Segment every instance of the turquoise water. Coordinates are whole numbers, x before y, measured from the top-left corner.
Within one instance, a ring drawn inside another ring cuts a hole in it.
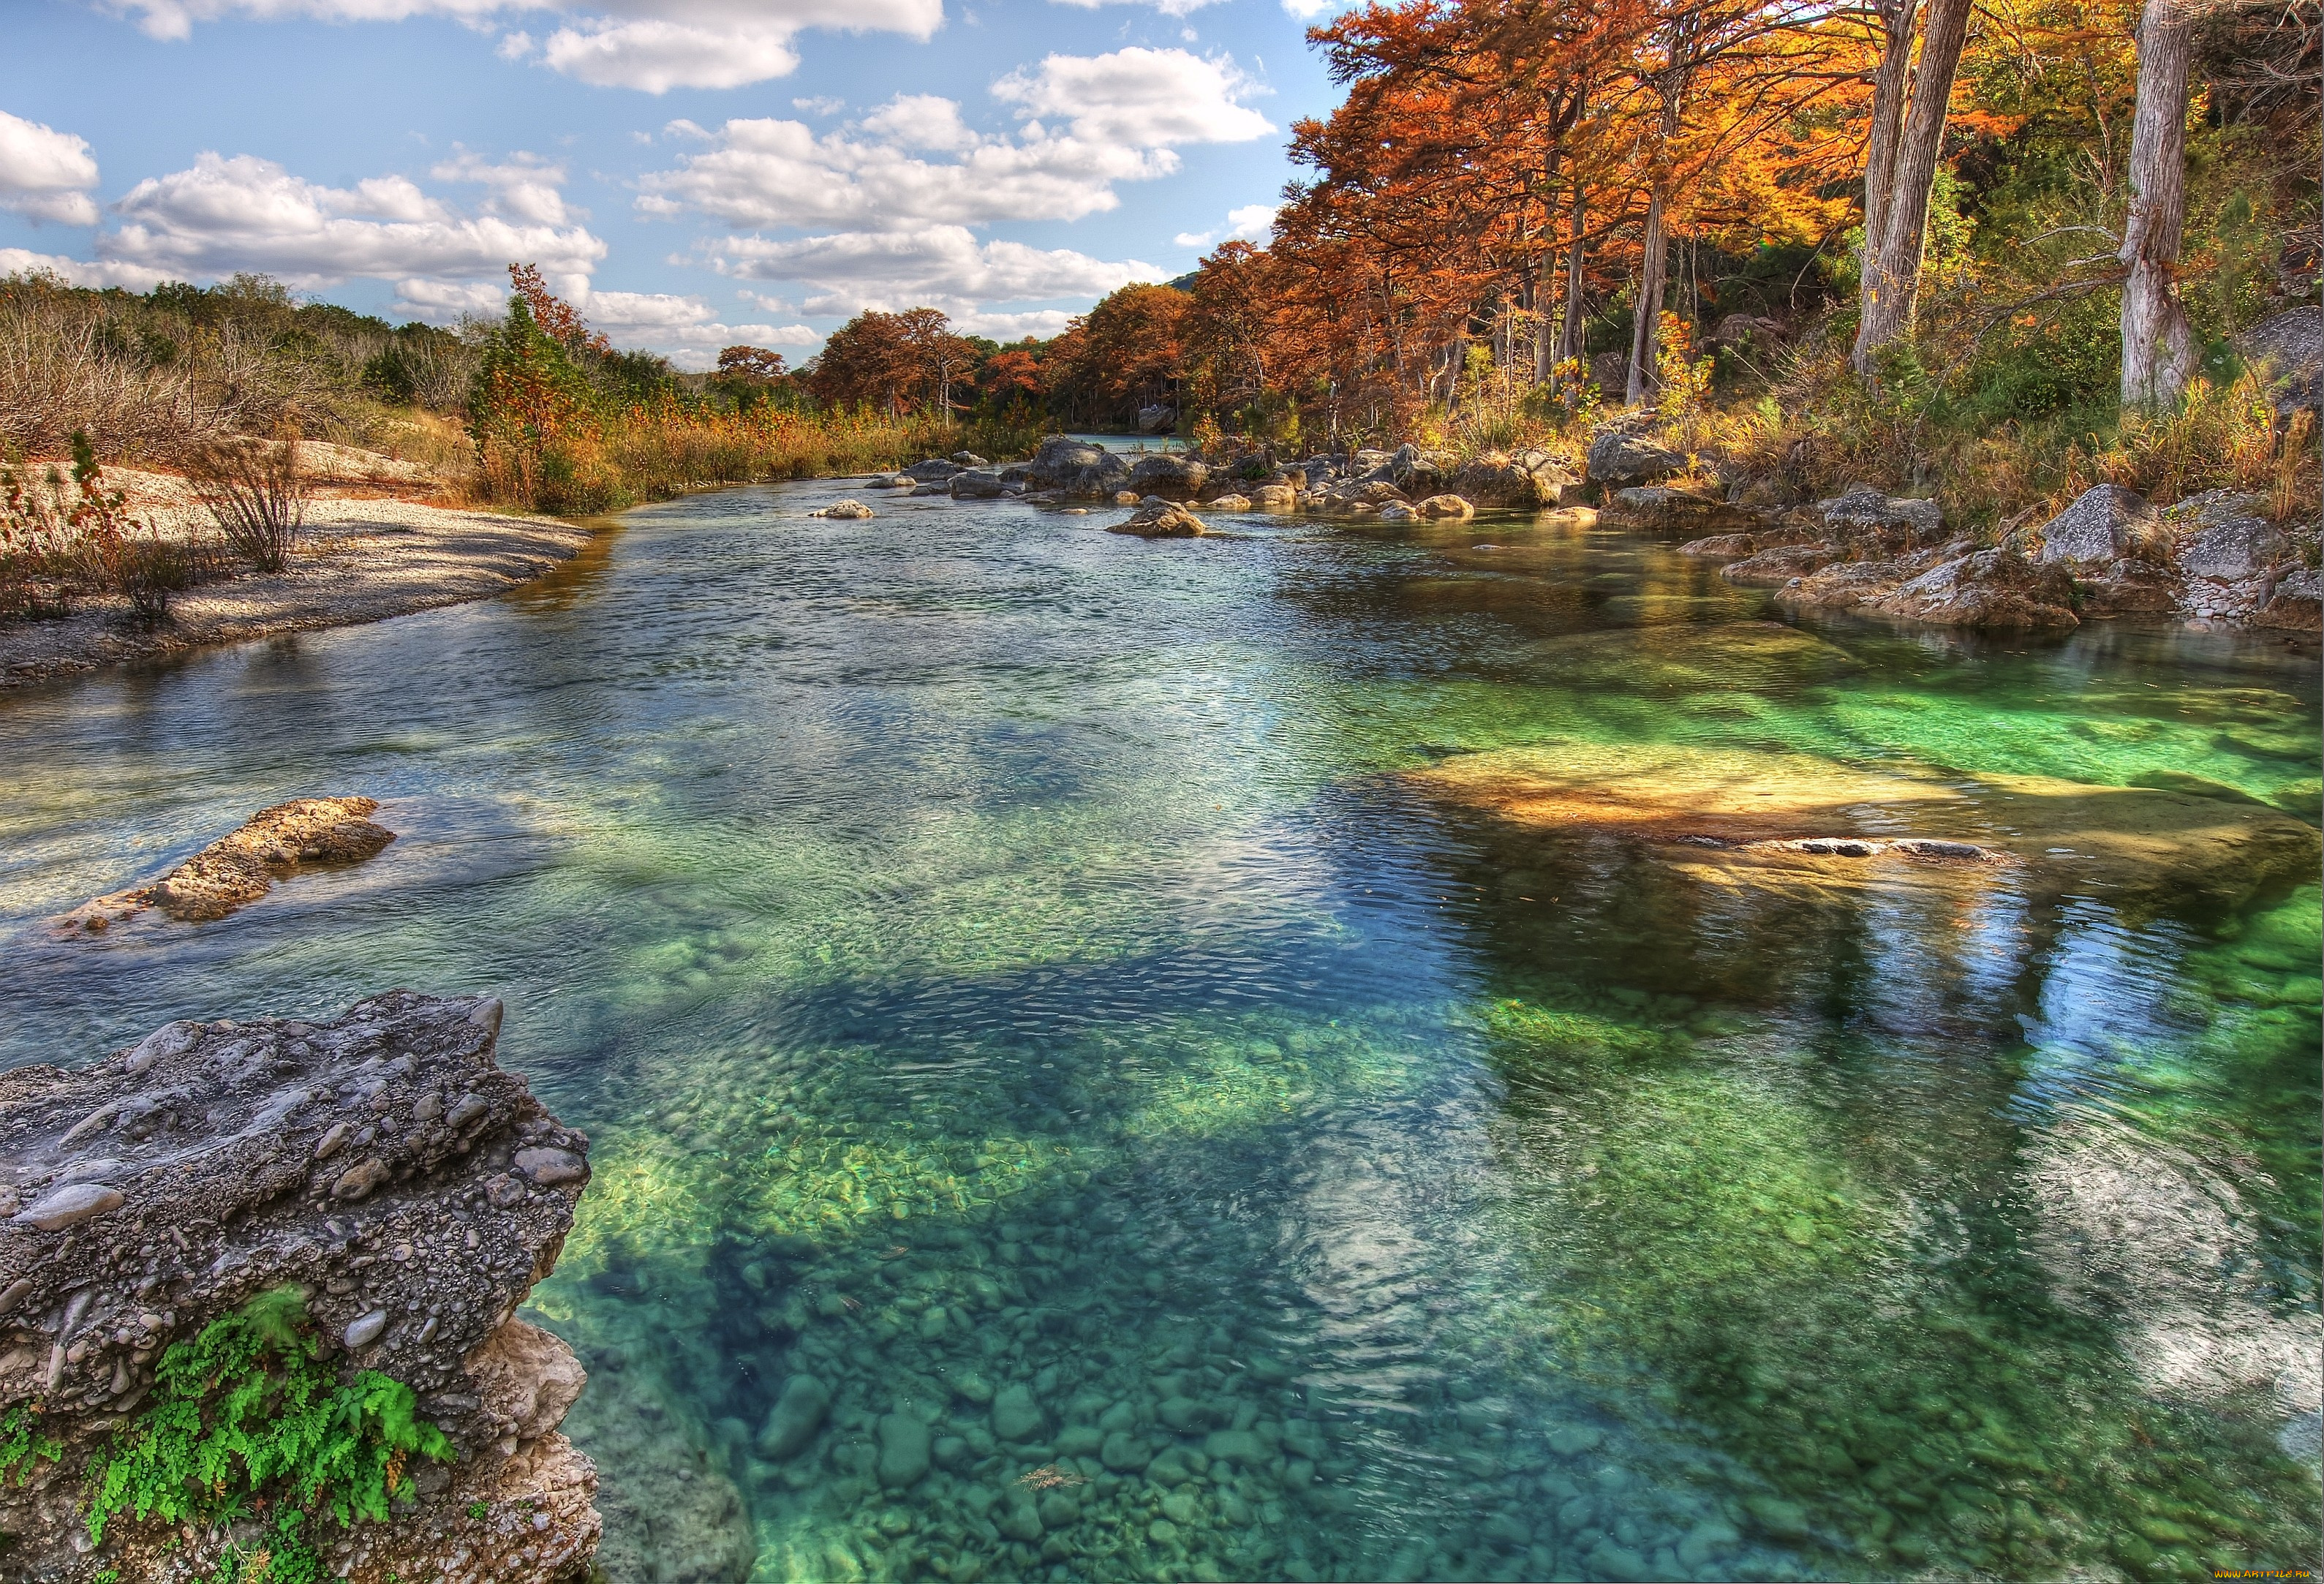
[[[2230,863],[2149,886],[2047,879],[2040,861],[1967,887],[1753,877],[1597,830],[1545,829],[1448,794],[1441,775],[1511,748],[1608,763],[1670,747],[1775,768],[1784,788],[1876,770],[1986,796],[2006,776],[2191,789],[2227,819],[2317,818],[2319,681],[2313,642],[2095,626],[2061,640],[1770,626],[1762,602],[1649,540],[1515,516],[1412,529],[1245,519],[1222,538],[1149,545],[1012,502],[887,502],[870,523],[810,520],[842,483],[724,492],[630,514],[573,567],[510,598],[0,696],[0,1064],[88,1060],[171,1018],[324,1013],[392,985],[505,996],[503,1059],[595,1143],[582,1222],[531,1312],[581,1349],[594,1382],[567,1427],[600,1460],[616,1579],[1393,1579],[2182,1576],[2317,1562],[2318,888]],[[161,866],[287,796],[368,794],[400,841],[360,869],[298,878],[231,920],[53,941],[40,921]]]

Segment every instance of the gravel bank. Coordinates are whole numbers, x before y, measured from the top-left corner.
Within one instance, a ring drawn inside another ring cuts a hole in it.
[[[193,589],[173,600],[172,623],[150,631],[133,622],[124,598],[88,598],[69,617],[0,626],[0,689],[111,663],[288,632],[363,623],[498,594],[576,557],[592,531],[564,521],[438,507],[405,500],[349,497],[315,499],[309,507],[307,548],[281,576],[244,573],[231,581]],[[182,482],[166,475],[107,469],[107,482],[129,492],[131,505],[167,530],[191,526],[195,509]]]

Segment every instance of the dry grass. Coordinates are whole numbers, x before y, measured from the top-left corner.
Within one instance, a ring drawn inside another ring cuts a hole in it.
[[[930,415],[893,419],[866,411],[812,415],[761,407],[742,413],[689,408],[672,402],[655,408],[636,407],[530,449],[492,440],[481,446],[477,493],[486,501],[565,514],[597,512],[724,483],[839,475],[888,469],[964,449],[996,457],[1030,451],[1039,436],[1032,426],[943,423]]]
[[[244,437],[216,442],[193,451],[187,458],[185,474],[229,546],[263,572],[281,572],[299,545],[311,489],[300,468],[300,447],[295,431],[287,431],[272,441]]]

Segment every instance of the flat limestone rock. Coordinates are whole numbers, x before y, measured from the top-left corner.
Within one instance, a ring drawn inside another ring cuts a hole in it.
[[[353,863],[373,857],[395,839],[395,833],[368,820],[379,806],[374,799],[357,797],[304,797],[269,807],[156,880],[84,904],[60,921],[61,928],[95,934],[150,907],[182,922],[221,919],[268,894],[277,878],[286,878],[306,865]]]
[[[1747,750],[1567,743],[1460,755],[1407,776],[1428,793],[1537,830],[1628,838],[1665,849],[1672,860],[1699,872],[1808,876],[1820,882],[1882,883],[1908,870],[1974,870],[1979,884],[2007,882],[2044,893],[2071,891],[2115,901],[2136,912],[2164,906],[2237,904],[2266,888],[2312,874],[2320,852],[2316,828],[2269,806],[2171,788],[2101,787],[2045,777],[1990,775],[1972,778],[1911,769],[1868,771],[1811,755]]]
[[[206,1578],[234,1535],[116,1517],[99,1552],[88,1553],[82,1479],[91,1452],[151,1392],[164,1349],[263,1293],[294,1285],[335,1369],[374,1368],[407,1385],[459,1453],[459,1462],[414,1467],[416,1507],[346,1533],[346,1576],[364,1581],[485,1576],[516,1584],[580,1584],[600,1537],[594,1468],[558,1429],[586,1378],[569,1347],[511,1315],[555,1264],[587,1178],[587,1138],[560,1126],[494,1057],[503,1007],[497,999],[394,992],[358,1003],[336,1019],[173,1023],[83,1069],[28,1065],[0,1075],[0,1416],[36,1400],[60,1453],[0,1484],[0,1533],[10,1535],[7,1578],[88,1579],[108,1566],[125,1579]]]

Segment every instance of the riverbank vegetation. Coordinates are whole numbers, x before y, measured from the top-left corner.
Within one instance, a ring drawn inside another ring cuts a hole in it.
[[[1265,245],[1231,240],[1176,281],[1124,286],[1050,340],[1001,345],[961,334],[935,309],[859,314],[797,369],[770,348],[731,346],[702,373],[612,345],[521,264],[503,318],[397,327],[246,277],[132,296],[33,278],[0,281],[0,442],[14,456],[60,454],[77,429],[106,458],[175,461],[226,436],[300,431],[424,462],[478,501],[570,513],[607,509],[706,483],[862,471],[960,449],[1015,455],[1047,428],[1171,428],[1209,443],[1237,436],[1287,454],[1410,440],[1458,454],[1530,445],[1577,453],[1592,428],[1617,418],[1805,499],[1858,482],[1941,498],[1950,520],[2000,527],[2110,481],[2165,502],[2217,486],[2262,492],[2280,520],[2318,509],[2318,467],[2305,405],[2270,388],[2286,345],[2252,332],[2319,299],[2319,43],[2324,11],[2315,1],[1886,0],[1840,10],[1776,0],[1411,0],[1351,11],[1310,34],[1345,95],[1332,114],[1294,126],[1292,182]]]

